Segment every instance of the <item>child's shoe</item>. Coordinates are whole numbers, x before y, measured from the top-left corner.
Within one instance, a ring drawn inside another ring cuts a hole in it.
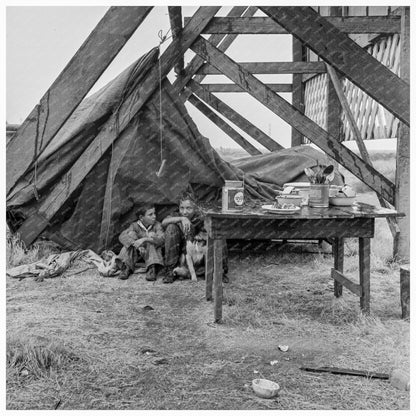
[[[123,264],[122,269],[118,277],[118,279],[123,280],[127,280],[132,273],[133,272],[127,265]]]
[[[156,281],[156,272],[155,265],[150,265],[148,269],[146,275],[146,280],[149,281]]]

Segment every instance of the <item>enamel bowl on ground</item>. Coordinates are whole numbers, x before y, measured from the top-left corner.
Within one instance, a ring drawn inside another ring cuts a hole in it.
[[[278,393],[280,386],[276,383],[272,381],[265,379],[255,379],[252,381],[252,385],[253,389],[257,396],[268,399],[275,397]]]

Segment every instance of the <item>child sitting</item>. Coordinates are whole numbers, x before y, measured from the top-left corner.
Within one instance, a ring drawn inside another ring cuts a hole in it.
[[[197,235],[202,235],[204,231],[204,220],[193,199],[189,194],[185,194],[179,201],[179,210],[168,216],[162,221],[162,225],[165,230],[165,259],[166,273],[163,279],[163,283],[171,283],[175,280],[174,269],[179,266],[181,254],[186,254],[186,241],[193,241]],[[224,276],[227,271],[227,257],[225,254],[224,259]],[[228,278],[224,277],[225,281]]]
[[[146,273],[146,280],[151,281],[155,281],[158,274],[163,270],[163,260],[162,249],[164,242],[164,234],[163,229],[160,223],[156,221],[156,216],[154,204],[143,204],[137,211],[138,220],[132,224],[120,234],[119,240],[123,245],[118,257],[123,263],[119,279],[123,280],[127,279],[133,272],[137,261],[141,258],[145,261]]]

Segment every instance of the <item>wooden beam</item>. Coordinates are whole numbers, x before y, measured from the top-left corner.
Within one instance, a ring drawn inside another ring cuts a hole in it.
[[[172,39],[177,39],[180,35],[182,31],[182,17],[181,6],[168,6],[168,10],[169,16],[172,35]],[[176,74],[181,74],[184,68],[184,60],[183,56],[179,58],[177,65],[175,65],[174,70]]]
[[[297,109],[304,114],[304,85],[302,81],[302,74],[293,74],[292,81],[293,85],[292,104]],[[294,62],[302,62],[306,61],[306,49],[303,44],[299,40],[292,36],[292,57]],[[300,133],[293,126],[291,129],[291,147],[297,146],[303,144],[303,135]]]
[[[39,103],[20,126],[12,140],[7,144],[6,173],[6,193],[8,194],[18,180],[28,169],[50,142],[118,53],[149,13],[153,7],[111,7],[97,25],[41,99]]]
[[[327,20],[309,7],[262,7],[261,10],[287,29],[290,33],[302,41],[325,61],[329,63],[352,82],[358,86],[375,100],[381,104],[407,125],[410,123],[410,103],[409,84],[400,78],[359,46],[345,34],[341,32]]]
[[[284,149],[285,148],[275,141],[261,130],[255,126],[225,103],[205,89],[202,85],[198,84],[194,81],[190,80],[187,86],[197,97],[229,120],[235,125],[271,152]]]
[[[335,282],[339,283],[340,285],[344,286],[353,293],[361,297],[362,295],[362,290],[360,285],[356,283],[355,283],[350,280],[340,272],[334,269],[331,269],[331,275]]]
[[[160,58],[160,64],[153,67],[132,93],[123,102],[120,114],[125,114],[124,118],[118,119],[117,114],[113,114],[105,126],[71,168],[38,207],[38,213],[48,221],[56,214],[63,204],[75,190],[88,173],[94,166],[105,152],[117,138],[114,126],[118,123],[120,133],[124,130],[130,121],[139,111],[160,83],[160,73],[163,79],[176,63],[178,58],[185,52],[197,37],[203,28],[221,7],[215,6],[199,7],[192,19],[184,29],[181,38],[172,41]],[[27,245],[33,242],[45,227],[41,224],[34,223],[30,229],[24,236],[21,232],[21,237]],[[26,222],[30,221],[29,217]]]
[[[173,85],[174,88],[178,94],[185,86],[189,80],[193,77],[200,67],[204,64],[204,60],[197,55],[196,55],[187,66],[181,76],[177,78]],[[220,50],[225,51],[234,40],[235,40],[236,36],[234,35],[230,35],[226,36],[222,35],[214,35],[209,37],[209,41],[216,46],[220,45]],[[252,16],[257,11],[257,7],[249,7],[246,11],[246,6],[234,6],[231,10],[227,16],[240,16],[244,13],[245,16]],[[200,83],[205,76],[197,76],[195,81]]]
[[[236,93],[247,92],[237,85],[233,84],[221,84],[215,83],[217,84],[202,84],[206,90],[212,93],[229,93],[231,92]],[[274,84],[266,84],[269,88],[275,92],[280,93],[290,93],[294,90],[292,84],[278,83]]]
[[[242,63],[237,63],[242,67],[249,72],[253,74],[289,74],[320,73],[325,73],[326,70],[324,62],[246,62]],[[211,65],[205,64],[197,73],[201,75],[221,75],[220,71]]]
[[[235,130],[219,116],[199,99],[195,95],[191,94],[188,98],[188,101],[197,108],[197,109],[222,130],[233,140],[238,144],[251,155],[258,155],[263,154],[249,142],[239,133]]]
[[[248,92],[272,111],[288,123],[297,129],[330,156],[336,160],[348,170],[364,182],[368,184],[371,188],[392,203],[394,196],[394,184],[360,158],[353,152],[339,143],[323,129],[307,117],[301,113],[284,99],[272,91],[265,85],[255,77],[224,54],[200,36],[196,42],[192,45],[191,49],[217,68],[225,75]]]
[[[207,26],[204,30],[203,34],[288,34],[288,31],[269,17],[253,17],[249,18],[245,17],[215,17]],[[389,34],[400,33],[400,16],[364,16],[352,17],[346,16],[342,17],[324,16],[325,19],[344,33],[353,34],[371,33],[382,34]],[[189,18],[185,17],[185,24]]]
[[[338,272],[342,274],[344,270],[344,238],[338,237],[334,239],[332,245],[334,261],[334,269]],[[334,297],[338,297],[342,296],[342,285],[334,278]]]
[[[407,262],[410,261],[410,164],[410,131],[408,126],[404,125],[404,123],[400,123],[397,143],[396,160],[396,184],[395,205],[396,209],[407,214],[404,218],[397,219],[400,230],[400,234],[395,239],[393,252],[395,256]],[[401,21],[402,25],[401,38],[400,63],[400,72],[401,76],[405,81],[410,82],[410,7],[401,7]]]
[[[366,148],[365,144],[351,110],[346,97],[344,93],[340,79],[339,79],[335,69],[330,66],[331,65],[326,64],[329,78],[331,81],[339,101],[347,119],[353,134],[354,139],[356,142],[362,159],[370,165],[373,166],[370,156]],[[400,231],[396,219],[392,217],[390,218],[386,218],[391,232],[394,238]],[[385,208],[392,208],[392,206],[385,201],[380,195],[377,194],[380,205]],[[336,108],[336,104],[332,103],[331,106]]]
[[[359,275],[361,291],[360,300],[360,307],[365,315],[366,314],[370,313],[370,273],[371,251],[371,238],[363,238],[359,237]]]

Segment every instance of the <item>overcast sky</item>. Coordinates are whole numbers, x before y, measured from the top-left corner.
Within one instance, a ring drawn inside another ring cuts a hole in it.
[[[6,9],[6,119],[8,123],[21,123],[35,106],[109,8],[105,6],[86,7],[80,6],[30,7],[9,5]],[[136,59],[153,47],[159,44],[158,31],[166,33],[170,27],[167,6],[158,6],[153,9],[96,84],[91,92],[95,91],[111,80]],[[291,35],[241,35],[226,52],[236,61],[291,61]],[[283,121],[246,93],[218,94],[221,99],[234,108],[265,132],[269,134],[283,145],[288,146],[290,142],[290,127]],[[198,126],[202,134],[209,138],[214,147],[240,147],[187,102],[187,108]],[[291,83],[291,75],[259,77],[265,81]],[[205,82],[229,82],[224,76],[208,76]],[[198,8],[194,7],[183,7],[183,16],[190,16]],[[193,52],[188,52],[185,57],[185,65],[192,58]],[[219,14],[224,15],[229,11],[230,7],[223,7]],[[172,82],[176,79],[173,70],[169,77]],[[289,101],[291,94],[281,94]],[[254,144],[261,149],[260,145],[249,139]]]

